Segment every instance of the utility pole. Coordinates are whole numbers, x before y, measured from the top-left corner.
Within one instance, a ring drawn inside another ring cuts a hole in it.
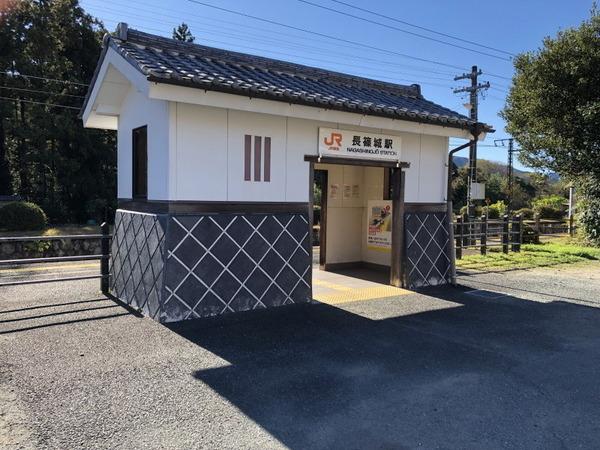
[[[474,122],[478,122],[478,95],[479,91],[487,89],[491,86],[489,82],[482,83],[478,83],[478,77],[483,72],[476,66],[472,66],[471,72],[454,77],[454,81],[466,79],[470,79],[471,83],[470,86],[454,89],[453,92],[458,93],[468,92],[470,95],[470,117]],[[470,147],[469,160],[468,190],[467,199],[467,209],[469,217],[474,217],[475,211],[472,196],[472,184],[477,182],[477,136]]]
[[[574,228],[574,218],[573,214],[574,210],[573,199],[574,201],[574,187],[572,183],[569,186],[569,195],[568,218],[568,231],[570,236],[574,236],[575,229]]]
[[[505,139],[500,139],[494,140],[494,145],[497,146],[499,145],[504,147],[506,142],[508,142],[508,156],[507,175],[508,187],[507,210],[509,214],[512,210],[512,204],[513,194],[514,178],[513,174],[514,160],[514,154],[520,150],[514,148],[514,138],[507,138]]]
[[[513,145],[514,139],[510,137],[509,141],[508,154],[508,167],[507,171],[508,181],[508,193],[507,208],[509,215],[512,210],[513,188],[513,154],[514,150]]]

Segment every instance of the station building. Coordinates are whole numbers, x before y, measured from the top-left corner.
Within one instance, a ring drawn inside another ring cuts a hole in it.
[[[448,138],[454,137],[472,140],[490,128],[425,99],[418,85],[404,86],[256,56],[182,42],[134,30],[121,23],[114,34],[104,37],[103,50],[82,110],[84,126],[118,131],[118,202],[111,253],[111,290],[115,296],[162,323],[312,301],[312,272],[360,266],[389,273],[390,284],[410,288],[448,283],[452,275],[453,258],[448,209]],[[313,223],[320,223],[319,248],[313,249]],[[313,266],[313,252],[318,252],[318,264]]]

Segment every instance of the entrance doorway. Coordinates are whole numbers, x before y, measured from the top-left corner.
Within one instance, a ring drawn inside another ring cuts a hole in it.
[[[404,287],[403,239],[404,193],[402,165],[391,162],[369,161],[328,157],[307,157],[311,164],[310,174],[313,247],[313,292],[331,288],[342,291],[346,290],[361,291]],[[393,295],[398,295],[399,288]]]

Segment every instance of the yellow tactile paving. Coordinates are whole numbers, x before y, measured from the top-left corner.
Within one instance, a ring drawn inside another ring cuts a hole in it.
[[[361,284],[367,287],[353,287],[327,281],[320,279],[313,279],[313,298],[320,302],[333,305],[388,297],[392,297],[406,295],[410,293],[408,290],[376,283],[365,281],[361,281],[348,277],[349,284]]]
[[[351,291],[352,289],[351,287],[340,285],[338,284],[325,281],[324,280],[314,279],[313,281],[313,285],[321,286],[327,288],[336,290],[341,291]]]

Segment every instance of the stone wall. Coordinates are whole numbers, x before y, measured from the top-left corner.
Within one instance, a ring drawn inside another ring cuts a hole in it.
[[[16,259],[46,257],[75,256],[101,254],[101,239],[87,239],[65,238],[65,239],[45,241],[18,241],[4,242],[0,243],[0,259]]]

